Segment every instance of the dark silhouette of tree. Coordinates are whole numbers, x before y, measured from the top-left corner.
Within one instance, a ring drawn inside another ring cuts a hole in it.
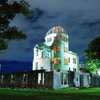
[[[100,37],[98,37],[94,39],[88,44],[88,49],[84,51],[84,54],[87,58],[87,60],[85,68],[87,69],[92,73],[97,73],[100,68]]]
[[[6,50],[8,47],[8,45],[6,41],[9,40],[9,41],[13,40],[26,39],[27,36],[23,33],[21,32],[23,31],[18,31],[18,28],[16,26],[10,27],[9,25],[11,20],[13,20],[13,19],[16,15],[21,14],[24,16],[28,16],[34,13],[33,12],[33,11],[29,9],[30,5],[28,4],[29,3],[23,0],[18,1],[10,0],[12,1],[4,0],[0,0],[0,51],[2,50]]]

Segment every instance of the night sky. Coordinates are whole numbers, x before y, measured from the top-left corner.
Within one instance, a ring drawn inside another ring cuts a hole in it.
[[[26,65],[28,66],[28,62],[30,67],[32,65],[33,55],[33,49],[35,45],[39,43],[43,43],[46,32],[50,29],[55,26],[60,26],[64,28],[67,32],[69,36],[69,42],[70,48],[69,46],[70,51],[77,53],[80,58],[81,63],[84,60],[83,53],[86,48],[87,50],[87,44],[93,39],[99,36],[100,36],[100,0],[26,0],[28,1],[30,5],[30,10],[31,8],[34,12],[34,14],[29,17],[23,17],[22,15],[18,15],[11,21],[10,25],[12,26],[16,25],[19,29],[21,31],[27,35],[27,39],[26,40],[8,41],[9,45],[9,49],[4,52],[0,53],[0,58],[1,66],[9,66],[14,69],[14,64],[11,63],[14,62],[20,62],[20,64],[16,63],[16,67],[20,68],[20,69],[25,66],[25,63],[27,63]],[[23,64],[21,66],[21,62],[26,62]],[[6,63],[9,62],[10,64]],[[3,62],[6,61],[5,63]],[[25,70],[28,68],[24,69]]]

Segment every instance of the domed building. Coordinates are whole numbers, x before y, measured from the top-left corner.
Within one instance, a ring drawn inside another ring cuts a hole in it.
[[[68,39],[69,37],[65,29],[59,26],[58,26],[51,28],[46,34],[45,38],[45,42],[43,43],[37,44],[34,48],[34,53],[33,66],[33,70],[40,70],[44,69],[46,71],[50,71],[59,72],[61,70],[68,70],[78,72],[79,70],[78,66],[79,60],[79,59],[76,53],[75,53],[71,51],[69,51],[69,39]]]
[[[92,82],[92,86],[100,86],[98,80],[100,77],[100,75],[98,78],[97,75],[94,75],[94,76],[88,73],[83,73],[79,72],[79,58],[75,52],[69,51],[69,37],[65,29],[59,26],[58,26],[50,29],[46,34],[44,43],[37,44],[34,48],[34,56],[32,70],[26,71],[16,72],[4,73],[0,73],[0,86],[4,87],[8,87],[15,88],[13,87],[28,88],[40,88],[38,89],[45,88],[51,88],[55,89],[67,87],[75,87],[73,86],[80,87],[89,87],[91,82]],[[96,85],[93,81],[94,79],[98,85]],[[90,80],[91,77],[92,81]],[[95,79],[96,77],[97,81]]]

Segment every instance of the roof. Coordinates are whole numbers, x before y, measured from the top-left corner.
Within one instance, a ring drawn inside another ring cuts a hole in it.
[[[51,28],[46,34],[46,36],[50,34],[56,33],[61,34],[62,33],[67,34],[66,30],[63,28],[59,26],[58,26]]]

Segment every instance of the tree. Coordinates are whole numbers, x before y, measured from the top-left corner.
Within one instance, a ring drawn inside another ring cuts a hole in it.
[[[94,39],[88,44],[88,49],[84,51],[84,55],[85,55],[87,59],[85,68],[87,69],[92,73],[97,73],[100,68],[100,37],[98,37]]]
[[[98,72],[100,69],[100,60],[96,59],[92,59],[94,60],[87,60],[86,64],[85,69],[89,70],[90,73],[98,73]]]
[[[9,25],[11,20],[13,20],[13,19],[16,15],[21,14],[24,16],[30,16],[28,15],[33,14],[33,11],[29,9],[30,5],[28,4],[29,3],[23,0],[18,1],[14,1],[12,0],[8,2],[8,0],[0,0],[0,51],[2,50],[6,50],[8,47],[8,45],[6,41],[9,40],[11,41],[12,40],[26,39],[27,36],[23,33],[21,32],[23,31],[18,31],[18,28],[16,26],[10,27],[10,25]]]

